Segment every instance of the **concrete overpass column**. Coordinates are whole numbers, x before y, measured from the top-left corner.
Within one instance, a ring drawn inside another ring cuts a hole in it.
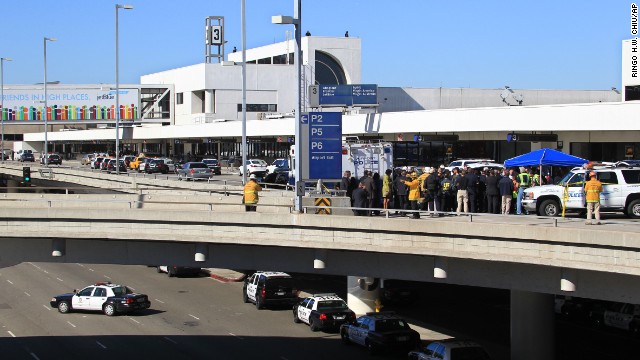
[[[203,262],[207,260],[208,254],[208,244],[204,243],[196,243],[195,246],[195,252],[194,261],[199,262]]]
[[[66,240],[64,239],[53,239],[52,242],[52,256],[55,257],[60,257],[65,255],[66,245]]]
[[[554,295],[514,290],[511,290],[511,358],[522,360],[545,359],[555,359],[555,327],[554,304]]]
[[[348,276],[347,283],[348,290],[347,297],[347,302],[350,309],[354,311],[358,315],[362,315],[368,312],[376,311],[376,302],[380,302],[380,279],[360,276]]]

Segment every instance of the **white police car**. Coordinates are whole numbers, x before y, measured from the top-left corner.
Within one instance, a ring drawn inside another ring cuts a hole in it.
[[[67,313],[74,310],[101,311],[108,316],[112,316],[118,313],[128,312],[146,309],[150,307],[150,302],[147,295],[134,293],[131,289],[125,286],[112,284],[111,282],[98,282],[94,284],[86,287],[79,291],[75,290],[71,293],[64,294],[53,297],[50,302],[51,307],[57,308],[60,313]]]
[[[294,279],[288,274],[283,272],[256,272],[245,279],[243,290],[243,301],[246,303],[253,302],[258,310],[262,309],[265,305],[292,305],[298,302],[298,291],[295,285]]]
[[[293,319],[295,323],[303,322],[310,326],[311,331],[315,331],[340,327],[344,323],[355,320],[355,313],[349,309],[345,301],[337,295],[332,293],[326,294],[316,294],[304,299],[299,303],[293,306]]]
[[[462,340],[449,339],[447,340],[430,342],[424,349],[417,351],[411,351],[408,355],[408,360],[446,360],[467,359],[490,360],[489,356],[483,348],[475,342]]]

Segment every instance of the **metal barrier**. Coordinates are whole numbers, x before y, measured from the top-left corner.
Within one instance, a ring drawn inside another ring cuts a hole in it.
[[[54,177],[53,169],[51,168],[46,167],[44,168],[39,168],[38,171],[41,177],[51,179],[55,178]]]

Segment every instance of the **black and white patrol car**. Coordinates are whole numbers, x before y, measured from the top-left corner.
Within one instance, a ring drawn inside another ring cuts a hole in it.
[[[381,351],[407,352],[416,348],[420,342],[420,336],[418,332],[410,328],[404,319],[397,316],[392,312],[371,312],[360,317],[355,321],[341,325],[340,331],[342,342],[345,344],[355,343],[366,347],[371,355],[375,354]]]
[[[256,272],[245,279],[243,290],[243,300],[245,303],[254,302],[257,309],[261,309],[266,305],[287,305],[291,306],[299,301],[298,296],[298,291],[295,285],[294,279],[288,274],[283,272]]]
[[[57,308],[60,313],[66,313],[77,310],[102,311],[105,315],[110,316],[120,313],[129,312],[146,309],[150,307],[150,302],[147,295],[134,293],[130,288],[122,285],[116,285],[109,282],[98,282],[79,291],[74,290],[74,292],[60,295],[53,297],[50,302],[51,307]]]
[[[315,331],[327,329],[338,328],[343,324],[350,321],[354,321],[356,317],[354,312],[349,309],[345,301],[337,295],[332,293],[326,294],[316,294],[304,299],[299,303],[293,306],[293,319],[295,323],[303,322],[310,326],[311,331]]]

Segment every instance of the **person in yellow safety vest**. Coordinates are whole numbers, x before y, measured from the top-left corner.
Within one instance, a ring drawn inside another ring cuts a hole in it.
[[[408,186],[409,190],[409,194],[408,199],[411,205],[411,209],[415,211],[419,210],[418,202],[420,198],[420,190],[419,181],[417,178],[417,174],[418,173],[414,172],[410,174],[411,181],[402,180],[404,184]],[[413,213],[413,218],[416,219],[421,218],[418,212]]]
[[[255,174],[250,174],[249,181],[245,184],[244,188],[244,192],[243,201],[245,205],[245,211],[251,211],[255,212],[257,208],[257,204],[259,200],[259,196],[258,193],[262,190],[261,186],[257,183]]]
[[[424,197],[425,199],[424,193],[427,191],[423,187],[425,179],[428,177],[430,169],[432,168],[428,167],[424,167],[423,170],[424,172],[417,178],[419,186],[420,199],[423,200],[421,203],[419,200],[419,206],[420,210],[425,210],[427,209],[422,207],[426,205],[426,201],[424,201]]]
[[[584,188],[587,206],[587,215],[585,225],[591,225],[593,224],[591,219],[592,213],[595,213],[595,218],[596,222],[595,225],[600,225],[600,194],[603,190],[602,184],[597,178],[597,173],[591,170],[590,174],[590,180],[586,182]]]
[[[518,184],[518,190],[516,208],[516,214],[521,216],[522,212],[522,200],[524,195],[524,191],[531,185],[531,177],[530,172],[529,174],[530,169],[525,169],[527,170],[522,172],[517,175],[516,180]]]

